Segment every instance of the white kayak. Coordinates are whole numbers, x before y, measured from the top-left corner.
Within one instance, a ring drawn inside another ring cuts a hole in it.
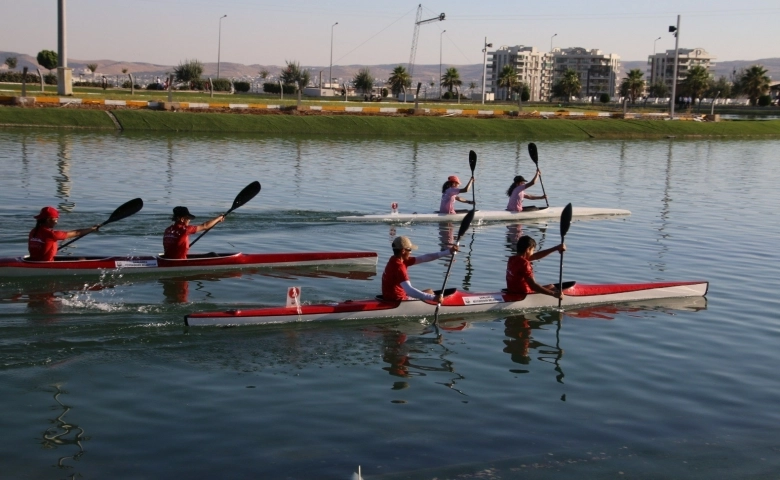
[[[248,324],[265,324],[297,322],[371,319],[397,317],[433,317],[435,305],[418,300],[390,301],[376,298],[361,300],[348,300],[344,302],[250,309],[234,309],[223,311],[193,313],[185,316],[185,324],[192,326],[210,325],[225,326]],[[605,284],[589,285],[564,282],[563,308],[575,308],[583,305],[620,303],[667,298],[699,297],[706,295],[709,283],[705,281],[688,282],[665,282],[622,284]],[[558,299],[544,294],[513,294],[502,292],[474,293],[452,289],[452,293],[448,291],[438,313],[443,316],[510,311],[529,311],[558,307]]]
[[[337,217],[337,221],[358,222],[457,222],[463,220],[468,210],[464,210],[454,214],[428,213],[392,213],[369,215],[341,216]],[[554,219],[560,219],[564,207],[545,207],[540,209],[526,210],[519,212],[483,210],[476,210],[473,221],[525,221],[541,219],[547,220]],[[600,217],[630,215],[631,211],[622,209],[575,207],[572,212],[572,217]]]

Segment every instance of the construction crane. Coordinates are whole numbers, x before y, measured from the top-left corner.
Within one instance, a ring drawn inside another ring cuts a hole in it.
[[[412,79],[417,47],[420,25],[437,21],[441,21],[445,20],[445,14],[442,13],[436,17],[424,20],[421,20],[422,12],[422,5],[419,3],[415,21],[415,25],[408,68],[409,78]]]

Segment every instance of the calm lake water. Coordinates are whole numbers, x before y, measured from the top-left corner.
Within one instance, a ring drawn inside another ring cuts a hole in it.
[[[564,278],[589,283],[704,279],[712,282],[706,301],[671,301],[651,306],[624,305],[575,311],[449,319],[440,344],[425,319],[226,328],[185,328],[181,317],[191,311],[284,304],[287,286],[301,286],[305,302],[366,298],[377,294],[394,235],[410,235],[423,254],[437,250],[459,225],[337,223],[338,215],[385,212],[395,200],[403,211],[431,211],[437,206],[442,182],[451,174],[469,178],[468,150],[479,153],[475,196],[479,209],[503,209],[512,176],[534,174],[526,143],[535,139],[473,140],[110,134],[0,129],[0,256],[22,255],[38,209],[48,204],[61,208],[60,229],[81,228],[104,221],[116,207],[137,196],[146,202],[143,211],[74,243],[71,255],[157,253],[173,206],[185,205],[202,220],[226,211],[239,191],[253,179],[262,182],[261,194],[204,237],[193,250],[261,252],[339,250],[368,250],[380,253],[377,269],[301,269],[159,279],[152,277],[13,282],[0,277],[0,406],[3,411],[0,478],[351,478],[360,465],[364,478],[776,478],[780,467],[780,405],[778,298],[778,140],[709,140],[538,142],[540,166],[551,204],[630,209],[631,217],[573,222],[566,239]],[[504,267],[515,237],[529,233],[546,248],[560,242],[559,223],[490,223],[471,226],[447,285],[488,292],[503,287]],[[410,269],[416,287],[440,287],[447,265],[444,259]],[[545,283],[557,280],[557,256],[536,263],[536,277]]]

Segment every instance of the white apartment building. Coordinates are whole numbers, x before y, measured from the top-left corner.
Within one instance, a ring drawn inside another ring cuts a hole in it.
[[[498,86],[500,74],[505,65],[511,65],[517,74],[519,80],[529,87],[531,101],[549,100],[552,82],[551,55],[546,52],[539,52],[535,47],[518,45],[519,46],[502,46],[498,49],[488,53],[487,66],[487,81],[486,91],[495,92],[495,99],[506,100],[510,96],[505,88]]]
[[[603,93],[607,93],[612,97],[617,97],[619,89],[619,84],[618,80],[620,67],[620,57],[615,54],[605,54],[597,49],[588,50],[580,47],[562,49],[555,47],[552,52],[553,62],[552,85],[560,80],[567,69],[577,71],[581,85],[580,97],[595,97]]]
[[[648,57],[648,86],[660,81],[664,82],[671,92],[674,64],[675,50],[671,49]],[[690,68],[696,65],[701,65],[708,69],[716,64],[713,61],[717,58],[712,56],[702,48],[696,48],[690,49],[680,48],[678,58],[678,73],[677,71],[678,84],[684,80]]]

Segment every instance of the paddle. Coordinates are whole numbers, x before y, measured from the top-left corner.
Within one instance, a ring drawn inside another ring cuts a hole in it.
[[[536,166],[537,172],[539,171],[538,162],[538,153],[536,145],[533,143],[529,143],[528,148],[530,157]],[[539,178],[541,186],[542,186],[543,194],[546,197],[546,193],[544,188],[543,181],[540,174]],[[549,207],[549,201],[545,198],[546,205]]]
[[[258,194],[261,189],[261,185],[257,180],[248,185],[238,194],[234,200],[231,208],[222,215],[225,217],[236,209],[244,205]],[[213,226],[206,230],[193,241],[189,244],[191,248],[200,238],[213,228]]]
[[[473,180],[474,174],[477,161],[477,155],[472,149],[469,153],[469,164],[471,171],[471,176]],[[475,192],[476,188],[473,184],[472,186],[474,188],[473,193],[473,209],[476,210]]]
[[[461,238],[468,229],[475,215],[475,209],[471,209],[465,216],[461,223],[455,244],[458,245]],[[450,262],[446,272],[441,291],[443,297],[447,281],[450,274],[451,269],[455,256],[455,252],[451,256]],[[442,303],[438,301],[434,316],[434,325],[437,325],[438,315],[439,309]]]
[[[565,243],[564,242],[564,238],[568,231],[571,223],[572,215],[572,207],[571,203],[567,204],[562,213],[560,221],[561,227],[561,244]],[[563,266],[563,256],[564,252],[561,252],[559,274],[559,280],[558,287],[562,292],[563,286],[562,280]],[[558,309],[561,309],[562,298],[559,298]]]
[[[102,227],[110,223],[118,221],[130,216],[141,210],[143,206],[143,202],[141,198],[136,198],[127,202],[119,207],[110,215],[109,219],[99,225],[98,228]],[[63,248],[82,238],[92,232],[89,232],[85,234],[77,237],[61,245],[59,249]]]

